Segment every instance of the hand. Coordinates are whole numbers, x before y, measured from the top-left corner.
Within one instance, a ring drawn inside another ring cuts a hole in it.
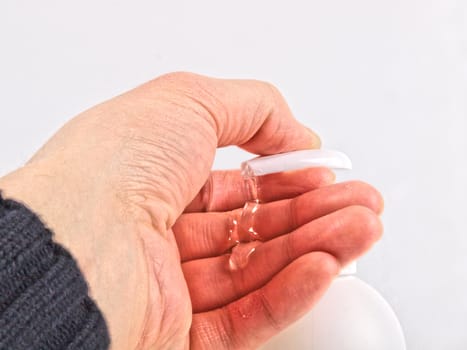
[[[23,167],[1,179],[0,186],[6,196],[23,202],[36,212],[55,233],[55,240],[71,251],[88,281],[91,293],[107,320],[114,349],[254,348],[307,311],[322,294],[343,265],[361,255],[379,238],[382,229],[377,215],[382,209],[382,198],[371,186],[357,182],[333,185],[333,174],[325,168],[265,176],[261,181],[260,199],[264,200],[257,217],[258,228],[265,241],[257,250],[244,270],[232,272],[227,268],[227,223],[233,211],[238,210],[246,200],[239,171],[210,172],[216,148],[234,144],[256,154],[270,154],[319,146],[319,140],[315,134],[296,121],[278,91],[269,84],[253,81],[212,79],[187,73],[175,73],[166,75],[82,113],[68,123]]]

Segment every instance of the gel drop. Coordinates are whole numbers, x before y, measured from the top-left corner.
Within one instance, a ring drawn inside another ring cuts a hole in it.
[[[312,167],[326,167],[336,169],[351,169],[351,161],[346,155],[338,151],[324,150],[304,150],[261,157],[257,157],[247,161],[242,164],[242,174],[249,199],[245,204],[239,216],[232,218],[231,227],[229,231],[229,246],[231,246],[231,254],[229,258],[229,268],[232,270],[238,270],[246,267],[251,256],[255,250],[261,243],[261,233],[256,231],[255,224],[256,213],[261,206],[258,194],[259,190],[258,185],[258,177],[273,173]]]
[[[231,227],[229,231],[229,243],[234,245],[231,250],[231,254],[229,258],[229,268],[232,270],[244,269],[247,265],[250,257],[254,252],[257,246],[261,244],[261,238],[255,228],[255,221],[256,213],[260,207],[259,199],[255,198],[246,202],[241,212],[240,217],[232,219]]]

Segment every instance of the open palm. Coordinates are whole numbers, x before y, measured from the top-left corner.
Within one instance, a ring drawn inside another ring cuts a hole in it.
[[[262,343],[308,311],[324,292],[341,267],[367,250],[380,236],[382,227],[376,215],[382,210],[382,201],[378,192],[368,185],[358,182],[329,185],[333,177],[328,169],[311,169],[290,173],[268,175],[262,178],[260,184],[260,196],[262,203],[256,214],[255,227],[264,242],[252,255],[246,268],[232,271],[229,267],[227,252],[230,246],[228,232],[233,217],[237,216],[247,198],[239,171],[213,172],[210,181],[173,227],[181,258],[183,273],[190,293],[193,313],[190,341],[191,348],[198,349],[247,349],[254,348]]]

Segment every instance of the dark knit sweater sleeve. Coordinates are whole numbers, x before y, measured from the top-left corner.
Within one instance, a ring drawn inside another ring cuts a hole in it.
[[[36,215],[23,205],[14,201],[3,199],[0,191],[0,349],[45,349],[49,350],[60,349],[107,349],[109,345],[109,336],[104,319],[93,300],[89,297],[87,284],[72,256],[62,247],[52,241],[52,232],[47,229]]]

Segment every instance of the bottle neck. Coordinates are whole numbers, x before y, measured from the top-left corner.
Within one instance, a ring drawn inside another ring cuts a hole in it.
[[[356,261],[353,261],[341,269],[339,276],[344,276],[355,275],[357,271],[357,265]]]

